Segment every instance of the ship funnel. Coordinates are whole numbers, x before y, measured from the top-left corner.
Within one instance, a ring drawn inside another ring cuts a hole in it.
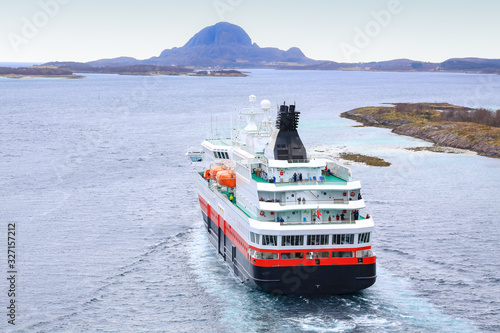
[[[301,140],[297,131],[300,112],[295,110],[295,105],[291,105],[287,106],[285,102],[279,108],[276,123],[276,129],[272,136],[270,144],[275,146],[269,148],[273,149],[275,159],[280,160],[307,160],[307,155],[306,150]]]

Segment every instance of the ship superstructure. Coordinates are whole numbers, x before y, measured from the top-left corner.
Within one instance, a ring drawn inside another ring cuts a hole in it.
[[[262,101],[260,111],[256,106],[256,97],[252,95],[250,99],[251,107],[240,112],[239,126],[232,131],[231,138],[206,139],[202,144],[202,150],[187,152],[195,171],[199,200],[205,226],[212,244],[237,277],[243,282],[268,292],[280,294],[343,294],[363,289],[372,285],[376,279],[376,258],[371,249],[371,237],[374,226],[373,218],[364,210],[365,203],[362,197],[360,181],[352,177],[350,169],[338,163],[333,158],[308,156],[297,130],[300,114],[293,105],[279,105],[274,128],[270,108],[271,103],[266,100]]]

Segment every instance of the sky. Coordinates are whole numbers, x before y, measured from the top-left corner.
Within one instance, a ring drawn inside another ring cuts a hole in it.
[[[205,27],[224,21],[238,25],[248,33],[253,42],[262,47],[275,47],[285,50],[297,46],[309,58],[342,62],[364,62],[408,58],[414,60],[437,62],[456,57],[500,58],[500,45],[498,36],[500,31],[500,1],[495,0],[252,0],[7,0],[0,0],[0,62],[88,61],[123,56],[145,59],[158,55],[165,49],[183,46],[192,36]]]

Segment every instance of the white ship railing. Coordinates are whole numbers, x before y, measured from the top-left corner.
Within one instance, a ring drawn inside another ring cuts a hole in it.
[[[344,220],[338,220],[327,221],[329,220],[323,221],[324,220],[318,221],[287,221],[279,222],[281,226],[282,225],[319,225],[332,224],[336,225],[347,224],[355,224],[357,220],[346,219]]]
[[[353,218],[336,220],[336,217],[329,221],[324,215],[322,220],[310,221],[303,221],[298,220],[292,221],[276,221],[282,225],[324,225],[328,224],[333,225],[352,224],[356,224],[356,222],[362,221],[372,217],[364,210],[359,210],[359,218],[355,220]]]
[[[283,201],[271,199],[265,199],[263,200],[258,200],[261,202],[273,204],[279,204],[280,206],[299,205],[301,206],[306,205],[327,204],[328,204],[348,205],[350,202],[354,202],[359,200],[346,200],[340,199],[318,200],[314,200],[306,199],[306,201],[290,200]]]
[[[277,186],[285,186],[296,185],[311,184],[315,184],[317,185],[327,183],[331,184],[334,183],[340,184],[344,184],[347,182],[344,180],[328,180],[324,178],[326,177],[311,177],[308,179],[304,179],[300,181],[293,182],[291,178],[287,181],[280,181],[272,182]],[[270,180],[260,177],[259,177],[267,182]],[[351,180],[355,180],[355,178],[351,178]]]

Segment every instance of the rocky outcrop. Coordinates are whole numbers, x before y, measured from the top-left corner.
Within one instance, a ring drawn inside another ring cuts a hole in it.
[[[395,108],[387,107],[382,108],[376,107],[369,107],[351,110],[343,113],[340,116],[355,120],[367,126],[371,126],[391,128],[393,133],[410,136],[429,141],[442,146],[471,150],[485,156],[500,158],[500,128],[467,122],[432,121],[400,119],[392,119],[382,116],[392,112],[380,112],[381,109],[388,110],[392,110]]]
[[[395,127],[392,132],[399,134],[411,136],[432,142],[438,145],[456,148],[472,150],[482,155],[500,158],[500,145],[493,143],[498,133],[491,133],[491,128],[483,125],[468,123],[445,123],[441,125],[422,125],[418,126],[411,124],[404,125]]]

